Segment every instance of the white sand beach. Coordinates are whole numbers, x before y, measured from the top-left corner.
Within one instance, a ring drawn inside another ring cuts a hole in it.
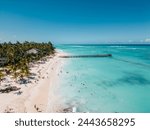
[[[57,50],[57,52],[54,57],[46,57],[47,61],[40,61],[31,65],[31,71],[32,75],[30,78],[30,83],[22,84],[16,83],[10,76],[6,76],[4,81],[0,84],[0,89],[4,88],[7,85],[15,86],[18,88],[22,88],[18,91],[12,91],[8,93],[0,93],[0,112],[13,112],[17,113],[32,112],[62,112],[63,110],[63,106],[61,102],[61,98],[58,91],[59,87],[59,74],[62,68],[63,64],[64,63],[63,58],[59,58],[60,55],[67,55],[63,52]]]

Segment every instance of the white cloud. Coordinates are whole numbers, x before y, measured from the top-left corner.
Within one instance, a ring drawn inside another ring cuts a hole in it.
[[[144,42],[144,40],[140,40],[140,42]]]
[[[148,39],[145,39],[145,42],[150,42],[150,38],[146,38]]]
[[[128,40],[128,42],[133,42],[133,40]]]

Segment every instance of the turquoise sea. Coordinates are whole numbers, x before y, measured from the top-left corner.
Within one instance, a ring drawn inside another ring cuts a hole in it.
[[[112,57],[98,58],[68,58],[64,59],[65,63],[63,70],[60,76],[61,84],[60,91],[63,97],[63,102],[68,106],[73,106],[77,108],[77,112],[98,112],[102,113],[107,112],[113,112],[111,113],[118,112],[127,112],[140,113],[138,112],[146,113],[150,112],[150,45],[129,45],[113,44],[109,45],[79,44],[71,44],[67,45],[63,44],[58,44],[60,45],[55,45],[56,48],[68,53],[71,55],[88,54],[105,54],[107,53],[112,54]]]

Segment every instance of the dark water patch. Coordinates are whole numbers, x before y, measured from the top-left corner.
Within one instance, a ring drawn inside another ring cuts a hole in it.
[[[100,82],[103,83],[101,84],[108,87],[112,87],[116,85],[117,84],[113,81],[109,81],[108,80]]]
[[[135,85],[141,86],[150,85],[150,79],[149,79],[146,77],[145,77],[141,74],[136,73],[124,72],[124,75],[119,78],[115,80],[116,79],[112,80],[113,79],[107,80],[108,79],[104,80],[101,80],[99,83],[95,82],[95,85],[99,87],[103,87],[101,88],[106,89],[110,87],[117,87],[126,85],[130,86]]]
[[[119,82],[132,85],[142,85],[140,86],[145,85],[150,85],[150,80],[149,80],[140,74],[132,73],[126,73],[126,75],[119,79],[118,80],[117,82]]]
[[[128,63],[141,66],[143,67],[147,67],[150,68],[150,64],[147,64],[133,61],[126,59],[119,58],[113,57],[113,59],[119,61]]]

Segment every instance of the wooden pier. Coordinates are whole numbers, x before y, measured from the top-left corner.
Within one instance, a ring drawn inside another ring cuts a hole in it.
[[[108,57],[112,57],[112,54],[98,54],[96,55],[73,55],[61,56],[58,57],[62,58],[94,58],[95,56],[95,58]]]

